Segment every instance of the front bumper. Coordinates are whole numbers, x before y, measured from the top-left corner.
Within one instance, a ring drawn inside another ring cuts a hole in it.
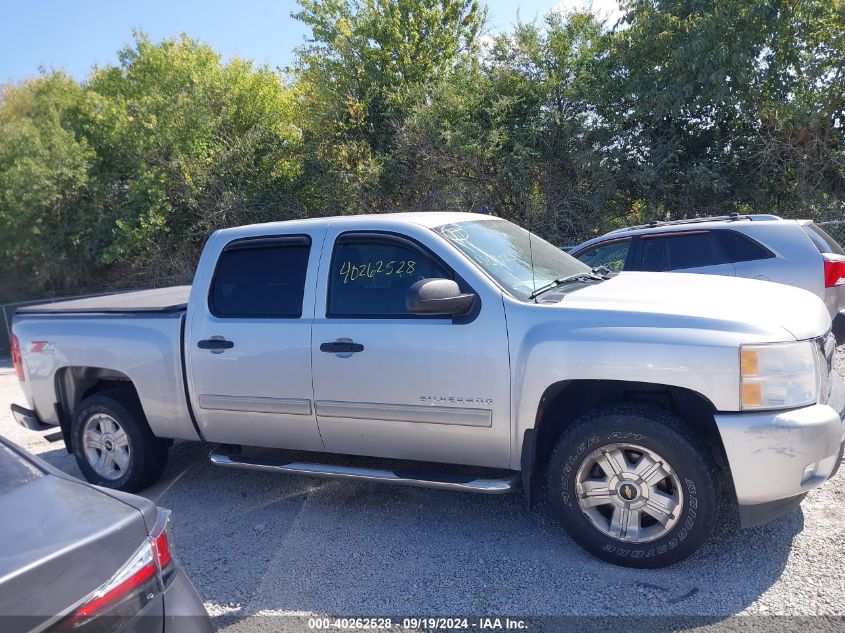
[[[829,402],[787,411],[744,413],[716,413],[715,420],[721,435],[733,479],[743,527],[750,527],[783,515],[798,505],[805,494],[834,475],[840,464],[845,440],[845,388],[836,374]]]

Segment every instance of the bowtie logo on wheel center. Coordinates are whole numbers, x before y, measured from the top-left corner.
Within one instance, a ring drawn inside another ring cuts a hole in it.
[[[619,487],[618,491],[620,496],[624,501],[629,502],[635,501],[639,495],[638,487],[630,483],[626,482]]]

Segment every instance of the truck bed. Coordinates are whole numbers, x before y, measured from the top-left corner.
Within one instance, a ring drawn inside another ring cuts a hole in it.
[[[155,289],[117,293],[42,304],[18,308],[17,314],[59,314],[82,313],[148,313],[163,312],[168,313],[186,310],[191,285],[184,285]]]
[[[182,338],[190,285],[81,298],[20,308],[14,316],[13,330],[21,342],[21,351],[27,371],[26,380],[20,383],[26,397],[40,420],[49,425],[60,425],[59,412],[56,406],[58,381],[78,381],[90,383],[99,371],[106,371],[110,379],[117,375],[128,378],[141,396],[143,410],[154,435],[167,438],[200,439],[191,417],[186,396]]]

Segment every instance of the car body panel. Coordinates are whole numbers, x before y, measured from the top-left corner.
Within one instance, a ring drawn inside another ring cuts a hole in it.
[[[151,532],[159,517],[159,509],[150,500],[123,492],[98,488],[67,475],[8,441],[0,438],[0,545],[0,613],[5,633],[24,633],[42,631],[86,601],[96,590],[113,577],[150,537]],[[120,620],[121,630],[130,633],[211,633],[214,628],[193,586],[178,563],[170,581],[138,614]]]
[[[314,389],[319,426],[327,451],[492,467],[510,467],[510,381],[508,339],[501,291],[435,232],[413,225],[405,227],[401,233],[438,255],[478,295],[481,307],[478,316],[456,325],[451,318],[420,318],[372,319],[327,316],[328,273],[322,272],[318,281],[312,350]],[[336,237],[355,230],[355,224],[340,221],[329,227],[320,271],[328,271]],[[349,356],[320,352],[320,343],[347,338],[364,345],[364,352]],[[372,221],[366,230],[391,234],[396,231],[395,223]],[[352,409],[364,405],[369,410],[366,415],[356,414]]]
[[[843,440],[843,425],[840,413],[824,403],[798,409],[776,412],[732,413],[716,413],[715,418],[726,451],[738,502],[742,505],[755,505],[787,498],[805,493],[827,480],[837,467]]]
[[[204,438],[210,441],[316,451],[325,450],[317,428],[313,402],[311,371],[311,333],[316,280],[326,223],[312,222],[303,227],[296,223],[267,225],[265,231],[243,234],[222,231],[214,234],[206,245],[193,286],[184,343],[190,400]],[[301,318],[220,318],[211,313],[208,298],[216,263],[223,249],[233,240],[246,238],[275,237],[286,235],[309,236],[310,247]],[[220,337],[234,343],[234,348],[223,350],[198,349],[198,341]]]
[[[199,437],[190,419],[185,396],[181,356],[181,333],[183,312],[162,313],[24,314],[16,317],[13,328],[20,341],[26,377],[21,386],[28,401],[43,422],[57,426],[60,422],[55,406],[59,399],[57,392],[64,371],[84,367],[112,370],[128,378],[142,396],[141,405],[152,430],[157,436],[197,440]]]
[[[39,470],[39,475],[23,485],[17,485],[0,494],[0,506],[4,520],[0,522],[0,616],[31,616],[46,621],[66,611],[110,578],[132,555],[148,535],[143,515],[135,508],[72,478],[56,476]],[[21,460],[20,456],[0,442],[0,461]]]

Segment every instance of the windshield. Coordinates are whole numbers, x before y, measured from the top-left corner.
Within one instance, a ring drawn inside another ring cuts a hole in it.
[[[523,300],[529,300],[534,291],[562,277],[575,274],[590,273],[590,267],[582,263],[551,244],[515,224],[503,220],[489,218],[438,226],[433,229],[452,243],[512,295]]]

